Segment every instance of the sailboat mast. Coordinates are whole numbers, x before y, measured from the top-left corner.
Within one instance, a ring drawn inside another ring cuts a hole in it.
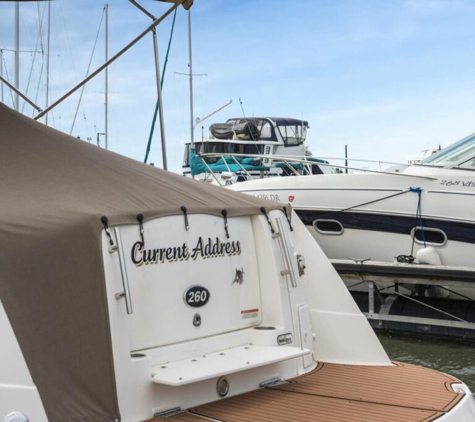
[[[108,66],[105,69],[105,131],[104,129],[105,137],[105,149],[108,149]],[[108,4],[105,5],[105,62],[109,61],[108,60]]]
[[[0,49],[0,77],[3,78],[3,49]],[[3,83],[0,83],[0,90],[1,96],[0,94],[1,102],[4,102],[4,90]]]
[[[152,31],[154,50],[156,72],[157,97],[159,117],[161,137],[162,155],[163,169],[166,170],[168,169],[167,164],[166,139],[165,134],[165,128],[163,110],[163,106],[161,84],[161,80],[159,63],[158,44],[157,40],[156,29]]]
[[[167,170],[167,163],[166,142],[164,121],[162,96],[161,81],[159,61],[157,34],[155,26],[152,30],[152,34],[154,51],[155,67],[157,91],[157,102],[159,118],[161,135],[162,156],[163,168],[165,170]],[[149,12],[140,5],[134,0],[128,0],[133,4],[140,10],[148,16],[155,21],[156,18]]]
[[[19,27],[20,23],[19,14],[19,1],[16,1],[15,4],[15,50],[14,54],[15,62],[15,86],[19,91],[19,56],[20,32]],[[15,91],[14,98],[14,109],[18,111],[19,109],[19,95]]]
[[[188,9],[188,34],[189,56],[189,79],[190,101],[190,137],[191,135],[190,144],[191,149],[193,152],[195,148],[194,145],[194,130],[193,107],[193,81],[192,58],[192,53],[191,30],[191,11],[192,10]]]
[[[51,2],[48,2],[48,28],[47,51],[46,72],[46,103],[45,108],[47,108],[49,103],[49,86],[50,64],[50,35],[51,29],[50,25],[51,19]],[[45,122],[47,126],[48,124],[48,114],[46,114],[45,118]]]

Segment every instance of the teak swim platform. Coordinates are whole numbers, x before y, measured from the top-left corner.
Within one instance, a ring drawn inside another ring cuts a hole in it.
[[[179,422],[196,422],[207,420],[223,422],[268,421],[277,421],[374,422],[383,420],[389,422],[423,422],[434,421],[446,414],[461,400],[463,394],[454,392],[450,384],[461,382],[453,377],[433,370],[404,363],[394,362],[394,366],[379,367],[330,364],[321,363],[313,372],[296,378],[284,383],[191,409],[187,412],[172,418],[156,418],[151,421],[173,420]]]

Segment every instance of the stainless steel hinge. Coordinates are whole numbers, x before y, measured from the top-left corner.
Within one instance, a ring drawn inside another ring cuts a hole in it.
[[[181,414],[186,412],[187,411],[180,408],[181,407],[178,407],[170,409],[160,412],[154,414],[154,418],[167,418]]]

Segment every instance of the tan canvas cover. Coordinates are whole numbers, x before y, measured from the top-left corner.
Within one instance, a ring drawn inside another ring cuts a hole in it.
[[[136,214],[143,213],[145,220],[160,216],[181,214],[180,206],[187,206],[190,224],[194,224],[192,214],[203,213],[218,215],[226,208],[229,217],[257,213],[264,204],[268,210],[281,205],[212,186],[146,165],[68,136],[20,114],[0,103],[0,296],[46,410],[50,422],[120,420],[117,401],[101,251],[102,216],[107,215],[110,226],[132,223],[137,224]]]

